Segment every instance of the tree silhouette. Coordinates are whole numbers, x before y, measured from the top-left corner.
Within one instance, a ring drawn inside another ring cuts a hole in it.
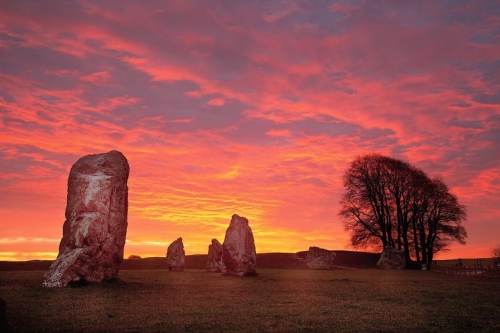
[[[339,215],[351,237],[351,245],[357,248],[375,247],[380,249],[387,246],[404,251],[407,268],[415,264],[431,264],[435,253],[445,250],[453,240],[465,245],[466,229],[460,224],[467,219],[465,207],[459,203],[457,197],[450,193],[445,183],[439,178],[430,178],[421,170],[403,161],[377,154],[368,154],[356,158],[350,164],[343,177],[345,191],[342,196]]]
[[[500,243],[498,244],[496,244],[491,250],[492,255],[496,262],[500,262]]]

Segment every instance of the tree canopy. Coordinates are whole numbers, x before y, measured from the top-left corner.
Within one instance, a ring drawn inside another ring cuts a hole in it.
[[[343,177],[343,182],[345,191],[342,195],[339,215],[346,230],[350,232],[352,246],[359,248],[375,247],[380,248],[388,246],[404,251],[406,266],[426,264],[431,265],[435,253],[445,250],[453,240],[465,245],[467,234],[462,222],[466,220],[466,209],[450,191],[442,179],[429,177],[421,170],[404,161],[377,154],[368,154],[358,157],[350,163]]]
[[[500,260],[500,243],[498,244],[497,244],[493,247],[491,251],[494,259]]]

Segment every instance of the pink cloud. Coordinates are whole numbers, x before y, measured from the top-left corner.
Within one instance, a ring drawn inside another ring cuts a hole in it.
[[[137,98],[128,96],[123,96],[106,99],[101,101],[96,109],[101,112],[103,112],[116,109],[117,107],[133,105],[141,101]]]
[[[225,105],[225,100],[221,98],[216,98],[209,100],[207,103],[207,105],[216,106],[221,106]]]
[[[103,84],[107,82],[110,78],[110,76],[109,72],[105,71],[100,71],[102,72],[96,72],[88,75],[82,76],[81,75],[80,80],[88,82],[95,84]]]

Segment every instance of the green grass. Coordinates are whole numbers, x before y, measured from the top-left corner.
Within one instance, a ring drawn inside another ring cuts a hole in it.
[[[260,269],[258,277],[238,278],[196,270],[181,272],[169,272],[165,270],[121,270],[119,276],[121,281],[73,287],[45,289],[41,287],[43,271],[0,271],[0,296],[7,302],[7,320],[16,331],[103,332],[193,331],[260,332],[264,331],[295,332],[329,331],[336,332],[500,332],[500,280],[480,280],[450,276],[427,271],[385,271],[373,269],[323,271],[279,269]]]

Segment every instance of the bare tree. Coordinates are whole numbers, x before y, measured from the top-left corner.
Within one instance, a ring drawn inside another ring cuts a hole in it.
[[[350,164],[343,178],[345,191],[342,196],[339,215],[351,237],[351,245],[357,248],[375,247],[380,248],[388,246],[404,251],[407,265],[413,265],[412,257],[419,264],[432,262],[434,253],[445,250],[451,241],[455,241],[464,244],[467,236],[465,229],[460,223],[466,219],[465,207],[459,204],[457,198],[449,192],[448,188],[440,178],[431,179],[421,170],[403,161],[377,154],[369,154],[357,158]]]
[[[439,178],[433,178],[424,188],[424,203],[421,209],[423,218],[418,221],[418,227],[419,237],[421,241],[420,248],[422,261],[431,265],[434,253],[445,250],[451,242],[456,241],[461,244],[465,244],[465,240],[467,236],[466,230],[461,223],[466,220],[466,209],[464,205],[459,204],[457,197],[449,192],[449,190],[445,183]]]
[[[394,241],[392,238],[390,214],[386,199],[387,184],[382,176],[382,165],[380,162],[383,156],[373,154],[357,159],[351,163],[343,178],[345,190],[343,194],[341,202],[342,206],[339,214],[344,223],[345,229],[351,232],[351,243],[355,248],[360,247],[366,247],[381,243],[382,246],[390,246],[394,247]]]
[[[496,261],[500,261],[500,243],[498,244],[496,244],[491,250],[492,255],[493,257]]]

